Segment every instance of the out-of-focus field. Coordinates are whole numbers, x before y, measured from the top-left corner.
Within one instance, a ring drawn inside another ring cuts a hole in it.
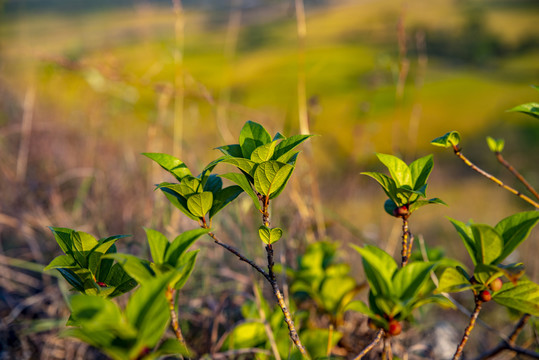
[[[305,148],[286,194],[274,205],[274,224],[283,224],[287,238],[280,251],[282,259],[290,264],[307,243],[328,237],[346,243],[373,242],[397,254],[400,224],[383,212],[384,195],[372,180],[359,175],[360,171],[383,170],[375,161],[374,152],[394,153],[408,160],[434,152],[435,167],[427,194],[444,199],[450,207],[434,206],[417,212],[411,222],[411,231],[424,237],[427,246],[444,246],[447,254],[466,262],[464,247],[444,216],[492,224],[517,211],[531,210],[527,205],[468,169],[449,152],[430,146],[430,140],[454,129],[462,133],[464,153],[495,175],[521,188],[497,163],[485,144],[485,135],[506,138],[506,156],[532,184],[539,185],[539,121],[520,114],[504,112],[519,104],[538,100],[539,94],[528,85],[539,84],[539,8],[534,1],[461,2],[446,0],[397,1],[392,0],[307,2],[305,42],[299,41],[293,3],[267,1],[187,7],[180,14],[165,3],[134,2],[132,6],[88,11],[34,10],[15,5],[0,15],[0,311],[4,318],[0,354],[48,354],[55,359],[54,351],[77,356],[75,347],[56,338],[54,332],[23,334],[31,319],[50,319],[67,315],[51,277],[35,274],[26,262],[12,267],[14,259],[46,265],[58,252],[46,226],[65,226],[104,236],[125,232],[135,236],[123,242],[123,250],[138,254],[147,252],[142,226],[156,227],[171,235],[194,226],[172,210],[152,185],[169,178],[140,152],[164,152],[179,156],[196,172],[218,155],[214,147],[235,142],[242,124],[250,119],[289,136],[299,132],[298,79],[304,78],[310,132],[317,134]],[[207,242],[187,291],[191,295],[182,306],[201,310],[186,317],[201,332],[212,332],[204,319],[213,315],[220,295],[246,288],[237,272],[245,268]],[[215,222],[227,241],[262,259],[262,249],[249,247],[256,231],[256,211],[241,201]],[[519,254],[531,278],[539,282],[538,233],[536,229]],[[359,265],[359,255],[342,253],[346,260]],[[358,265],[354,269],[359,280],[362,276]]]

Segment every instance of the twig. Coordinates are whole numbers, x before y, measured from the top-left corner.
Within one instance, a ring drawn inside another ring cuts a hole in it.
[[[504,159],[500,152],[496,152],[495,154],[498,161],[512,173],[534,196],[539,200],[539,194],[525,179],[513,166]]]
[[[280,290],[273,270],[274,264],[273,249],[271,244],[267,244],[266,248],[269,280],[273,290],[274,294],[283,313],[285,321],[288,327],[290,337],[303,356],[307,358],[309,357],[304,346],[301,342],[290,313],[287,307],[282,294]],[[269,196],[261,196],[260,199],[262,206],[261,213],[262,211],[262,219],[263,223],[266,227],[270,227],[269,212]]]
[[[535,359],[539,359],[539,353],[535,352],[531,350],[525,349],[515,346],[515,341],[518,335],[523,329],[529,319],[530,319],[531,315],[525,313],[520,319],[511,333],[507,339],[508,340],[502,340],[496,347],[491,350],[484,353],[478,356],[475,360],[484,360],[489,359],[495,356],[501,352],[505,350],[512,351],[518,354],[526,355]]]
[[[166,290],[166,298],[168,302],[171,316],[171,325],[176,337],[181,344],[187,349],[186,343],[179,326],[177,314],[175,310],[175,306],[174,297],[175,289],[169,285]]]
[[[258,287],[257,287],[253,281],[253,290],[259,313],[259,315],[264,325],[265,331],[269,341],[275,360],[281,360],[280,354],[275,339],[275,337],[270,325],[267,320],[266,315],[263,308],[261,303],[262,303]]]
[[[411,252],[411,245],[412,244],[408,245],[409,236],[410,236],[408,224],[408,221],[406,217],[403,217],[402,232],[402,251],[401,249],[402,259],[401,266],[403,267],[407,265],[409,258],[409,252]]]
[[[393,359],[393,355],[391,345],[390,339],[386,337],[387,338],[384,338],[383,354],[382,359],[385,360],[391,360]]]
[[[461,358],[463,350],[469,338],[470,334],[474,327],[479,314],[481,310],[483,301],[476,296],[475,303],[475,307],[474,311],[471,316],[470,321],[468,325],[465,330],[463,337],[457,348],[452,360],[457,360]]]
[[[360,360],[376,346],[380,341],[385,333],[383,329],[379,329],[375,337],[372,342],[359,353],[354,359],[355,360]]]
[[[517,190],[505,184],[500,180],[492,175],[481,169],[474,164],[467,158],[461,153],[461,149],[456,145],[453,145],[453,149],[456,156],[460,158],[463,162],[474,170],[490,180],[494,182],[501,187],[507,190],[530,204],[536,208],[539,208],[539,204]]]
[[[238,250],[231,246],[227,244],[222,242],[218,239],[214,233],[211,232],[207,234],[213,239],[215,243],[224,248],[235,255],[242,261],[246,262],[247,263],[256,270],[264,276],[267,280],[271,282],[270,275],[269,277],[268,273],[255,263],[251,260],[247,258],[238,251]],[[207,228],[205,225],[203,227]]]

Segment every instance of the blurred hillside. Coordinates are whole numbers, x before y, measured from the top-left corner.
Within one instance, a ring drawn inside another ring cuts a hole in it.
[[[290,135],[300,132],[300,111],[307,112],[309,131],[317,135],[303,151],[287,197],[276,205],[275,222],[289,226],[290,254],[283,256],[290,264],[306,242],[328,237],[346,242],[377,242],[394,252],[399,224],[383,212],[384,195],[373,181],[359,175],[361,171],[380,170],[373,152],[393,153],[409,161],[429,153],[435,153],[435,167],[427,195],[444,199],[450,207],[436,207],[417,215],[411,231],[423,234],[429,246],[444,244],[452,256],[463,253],[462,246],[444,216],[493,224],[514,212],[530,208],[471,172],[449,152],[431,146],[429,141],[453,129],[462,132],[464,153],[493,174],[513,184],[513,178],[498,165],[484,142],[487,135],[506,138],[506,156],[532,184],[539,184],[539,122],[521,114],[505,112],[516,105],[537,100],[539,94],[528,85],[539,84],[539,3],[535,1],[500,0],[336,1],[306,1],[306,35],[303,42],[299,36],[293,2],[245,0],[183,1],[181,10],[170,1],[73,1],[11,0],[0,2],[0,252],[6,257],[46,264],[56,253],[47,225],[71,227],[101,236],[123,233],[135,235],[122,243],[134,253],[145,253],[142,226],[152,226],[174,235],[192,225],[179,218],[158,192],[153,192],[153,184],[166,180],[163,172],[139,154],[143,152],[166,152],[182,158],[195,172],[217,156],[216,146],[233,143],[246,120],[261,122],[268,129]],[[215,225],[228,232],[230,243],[245,243],[255,230],[248,222],[255,210],[239,205]],[[15,303],[40,289],[21,289],[2,278],[3,295]],[[537,253],[537,230],[522,249],[523,259]],[[212,270],[198,274],[206,286],[195,294],[210,292]],[[539,264],[531,262],[528,274],[539,280]],[[219,253],[200,260],[219,263]],[[293,217],[278,209],[292,209]]]

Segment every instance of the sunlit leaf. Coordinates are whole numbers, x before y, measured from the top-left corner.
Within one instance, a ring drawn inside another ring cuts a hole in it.
[[[236,173],[229,173],[220,175],[222,177],[232,181],[238,185],[251,197],[256,208],[260,210],[261,206],[258,198],[251,186],[245,175]]]
[[[254,186],[258,192],[266,196],[270,196],[280,188],[286,181],[293,169],[291,165],[280,163],[276,161],[268,161],[260,164],[256,169],[254,175]]]
[[[459,132],[455,131],[451,131],[440,137],[436,138],[430,142],[433,145],[447,148],[448,147],[458,146],[461,140]]]
[[[445,293],[459,292],[467,290],[473,287],[468,278],[455,268],[450,267],[445,269],[441,276],[439,280],[439,284],[436,292],[440,293],[447,292]]]
[[[412,175],[410,169],[406,163],[397,157],[392,155],[387,154],[377,153],[378,158],[388,169],[390,173],[392,178],[395,182],[397,187],[401,187],[407,184],[411,189],[413,186],[412,179]]]
[[[211,208],[213,203],[213,194],[210,192],[205,191],[205,192],[194,194],[190,196],[187,200],[187,206],[190,212],[194,215],[201,218],[205,216]]]
[[[279,240],[282,236],[283,231],[279,228],[274,228],[270,229],[270,228],[264,225],[262,225],[261,227],[260,225],[258,232],[259,232],[259,236],[262,241],[267,244],[271,244],[274,243]]]
[[[487,136],[486,141],[487,139],[487,144],[490,150],[491,151],[495,153],[499,153],[503,151],[504,145],[504,140],[502,139],[495,139],[489,136]]]
[[[529,102],[531,103],[522,104],[515,107],[506,111],[513,112],[520,112],[531,116],[537,118],[535,119],[539,119],[539,103],[535,102]]]
[[[239,140],[239,145],[241,146],[242,154],[245,159],[250,159],[252,152],[257,148],[270,142],[271,142],[271,137],[261,124],[251,121],[247,121],[241,130]]]
[[[160,232],[149,228],[144,228],[149,246],[151,255],[154,262],[159,264],[164,262],[164,257],[168,247],[169,247],[169,242],[167,238]]]
[[[529,235],[532,229],[539,221],[539,212],[535,211],[530,211],[526,212],[523,212],[512,215],[500,221],[495,227],[498,233],[500,233],[503,239],[504,244],[503,251],[500,256],[496,260],[496,262],[501,262],[515,250]]]
[[[527,313],[535,316],[539,316],[539,285],[530,281],[520,281],[515,285],[510,282],[506,283],[502,286],[502,289],[493,296],[493,300],[500,304],[523,313]]]
[[[186,165],[182,161],[177,158],[173,156],[161,153],[143,153],[143,155],[153,160],[170,173],[180,182],[185,176],[192,175],[190,171]]]
[[[235,185],[234,186],[230,186],[220,190],[214,193],[213,202],[212,208],[210,210],[209,217],[212,218],[221,210],[239,196],[244,190],[239,186]]]

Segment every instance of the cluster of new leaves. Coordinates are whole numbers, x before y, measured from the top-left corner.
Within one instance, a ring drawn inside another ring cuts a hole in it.
[[[56,257],[44,270],[57,269],[70,285],[77,291],[84,294],[112,297],[128,292],[136,286],[137,282],[122,269],[122,267],[106,256],[111,254],[115,254],[117,250],[114,243],[125,235],[114,236],[98,240],[90,234],[66,228],[51,227],[54,237],[64,254]]]
[[[187,231],[179,235],[171,242],[161,233],[152,229],[145,229],[150,249],[153,262],[139,258],[133,255],[120,253],[109,255],[108,256],[117,260],[128,274],[134,278],[140,283],[143,283],[157,277],[172,275],[169,282],[169,286],[176,290],[180,290],[185,284],[192,272],[194,268],[198,251],[187,251],[201,236],[208,233],[210,229],[198,229]]]
[[[223,183],[221,178],[214,174],[210,174],[216,164],[211,164],[198,176],[194,177],[188,167],[180,160],[170,155],[159,153],[145,153],[143,154],[153,160],[170,173],[177,179],[179,183],[173,183],[163,182],[157,186],[163,191],[171,203],[191,219],[196,220],[203,219],[208,214],[210,219],[214,216],[241,193],[242,189],[236,185],[223,188]]]
[[[539,221],[539,213],[535,211],[529,211],[515,214],[503,219],[494,227],[485,224],[465,223],[456,220],[450,219],[461,238],[469,254],[474,265],[474,270],[471,276],[463,267],[448,267],[441,276],[438,292],[457,292],[471,289],[476,295],[483,293],[488,300],[492,299],[500,304],[518,311],[535,315],[539,315],[539,285],[525,279],[520,279],[525,271],[522,263],[506,264],[502,262],[529,236],[532,229]],[[501,286],[500,277],[505,277],[510,280]]]
[[[361,312],[368,316],[378,328],[382,328],[391,334],[390,325],[392,321],[410,320],[413,310],[428,303],[436,303],[443,306],[452,306],[451,302],[444,297],[433,293],[436,288],[429,275],[436,267],[438,263],[417,261],[400,268],[392,257],[377,247],[368,245],[362,248],[353,246],[361,255],[364,270],[369,286],[368,306],[360,300],[351,302],[346,308]]]
[[[409,165],[397,157],[391,155],[377,153],[377,157],[389,170],[391,177],[381,173],[375,172],[364,172],[361,174],[369,176],[376,180],[389,198],[384,204],[384,208],[387,213],[393,216],[400,217],[407,217],[414,211],[420,207],[433,203],[446,204],[438,198],[426,199],[426,195],[427,181],[433,167],[432,155],[425,156],[414,161]]]
[[[186,251],[198,238],[209,231],[208,229],[191,230],[183,233],[170,242],[160,232],[150,229],[146,229],[149,245],[154,263],[129,254],[117,253],[114,242],[124,236],[116,236],[99,240],[88,234],[65,228],[51,228],[58,243],[66,255],[59,255],[45,269],[57,269],[80,294],[68,297],[71,315],[63,334],[77,338],[99,348],[115,359],[152,359],[169,354],[189,354],[187,349],[178,339],[167,339],[156,346],[163,336],[170,321],[169,303],[165,295],[167,290],[173,289],[178,290],[182,288],[193,270],[198,251]],[[111,297],[125,293],[134,288],[138,283],[142,286],[131,296],[125,310],[121,310],[116,303],[103,297]]]
[[[94,296],[80,295],[73,295],[69,301],[71,316],[68,322],[69,327],[63,331],[61,335],[74,337],[100,349],[113,359],[123,360],[138,359],[156,359],[164,355],[175,354],[189,355],[186,349],[177,339],[167,339],[160,342],[166,330],[170,320],[165,292],[167,285],[171,280],[172,274],[146,281],[134,293],[130,298],[125,310],[121,310],[116,303],[108,299]]]
[[[241,308],[242,317],[246,320],[234,327],[223,343],[222,350],[253,348],[265,349],[269,352],[277,351],[282,359],[300,360],[304,358],[298,349],[290,349],[290,344],[288,338],[289,331],[284,320],[284,315],[280,308],[276,306],[272,308],[264,299],[258,287],[254,288],[256,300],[248,300]],[[327,351],[337,344],[342,337],[342,333],[334,331],[330,334],[329,329],[303,328],[299,334],[304,345],[313,359],[321,359],[327,355]],[[296,320],[307,322],[309,315],[306,311],[296,311],[296,304],[291,299],[290,304],[292,312],[296,314]],[[270,359],[274,357],[268,355],[258,354],[257,359]],[[272,349],[272,340],[277,347]]]

